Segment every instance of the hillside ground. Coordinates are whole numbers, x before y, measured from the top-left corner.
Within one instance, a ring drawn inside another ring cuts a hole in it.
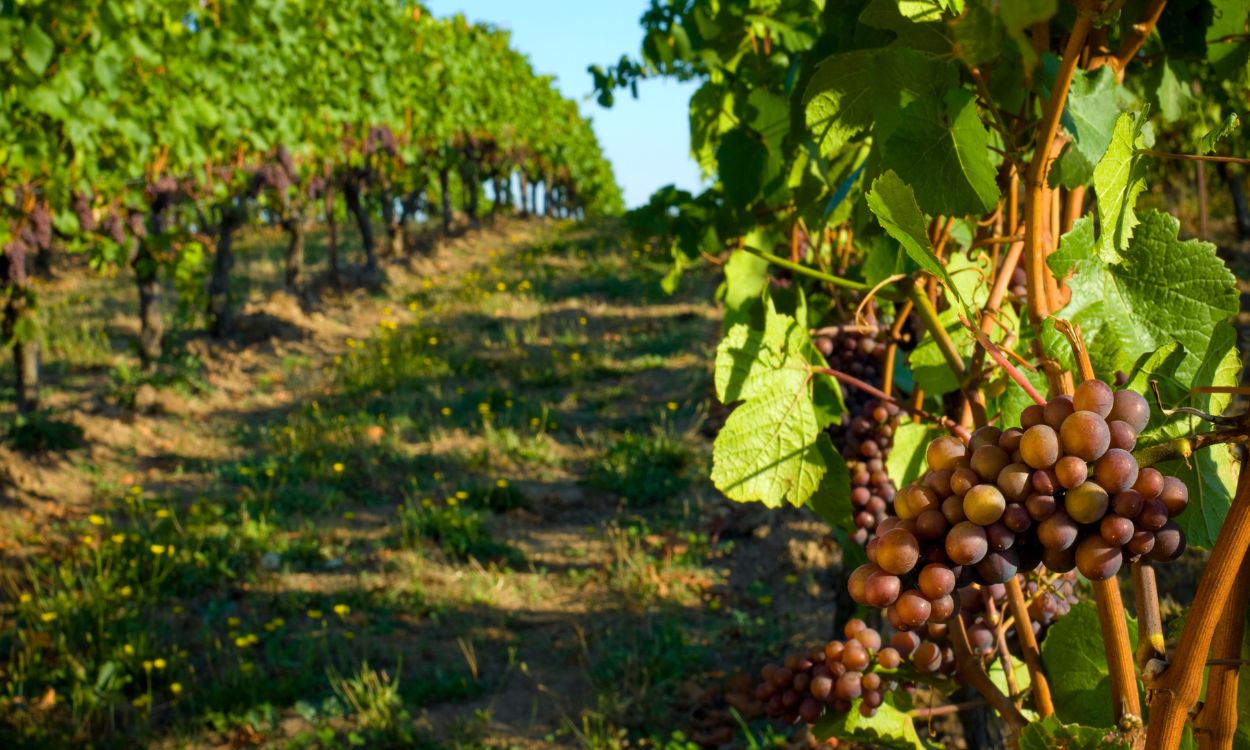
[[[263,228],[245,237],[237,270],[238,332],[225,342],[197,335],[194,310],[178,308],[175,288],[165,302],[175,322],[158,377],[142,377],[133,353],[133,292],[125,272],[109,278],[69,266],[43,285],[47,419],[22,426],[8,413],[9,438],[0,450],[0,745],[7,747],[402,747],[457,748],[776,746],[803,744],[757,718],[744,675],[784,645],[830,636],[840,556],[824,525],[804,513],[731,506],[705,480],[716,419],[709,367],[720,328],[712,273],[688,275],[672,297],[660,290],[667,254],[629,245],[619,228],[512,220],[441,243],[432,252],[387,261],[385,285],[336,291],[317,280],[323,247],[314,237],[305,292],[297,298],[277,290],[283,236]]]

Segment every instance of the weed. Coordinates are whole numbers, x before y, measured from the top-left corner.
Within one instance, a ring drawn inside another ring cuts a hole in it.
[[[651,505],[674,496],[687,486],[688,481],[683,474],[692,461],[692,454],[686,445],[665,432],[658,432],[648,437],[629,433],[610,443],[590,467],[587,481],[591,486],[611,492],[642,506]]]

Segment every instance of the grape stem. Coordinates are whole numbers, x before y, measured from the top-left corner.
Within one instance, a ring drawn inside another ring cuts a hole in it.
[[[1034,703],[1038,713],[1044,718],[1054,713],[1054,706],[1047,678],[1042,664],[1039,646],[1032,626],[1032,622],[1018,576],[1013,576],[1006,584],[1009,608],[1015,621],[1022,624],[1016,628],[1017,638],[1026,667],[1029,672]]]
[[[822,272],[790,261],[763,250],[744,245],[740,249],[778,266],[794,272],[799,273],[835,286],[858,291],[868,291],[871,287],[867,284]],[[882,296],[889,296],[883,293]]]
[[[855,388],[877,399],[894,404],[905,411],[924,420],[939,424],[965,442],[970,439],[970,433],[956,422],[944,416],[938,416],[932,415],[922,409],[905,404],[901,402],[877,388],[853,376],[831,368],[813,367],[812,372],[832,377],[840,382]]]
[[[980,661],[971,650],[965,625],[960,615],[956,612],[946,622],[955,656],[956,670],[964,684],[975,689],[1016,733],[1029,723],[1022,713],[1008,697],[990,679]]]
[[[1166,659],[1166,644],[1163,631],[1155,572],[1152,566],[1143,558],[1132,563],[1131,569],[1139,631],[1139,640],[1136,658],[1139,669],[1145,670],[1151,659]]]
[[[1149,467],[1168,460],[1179,459],[1187,460],[1198,450],[1220,444],[1250,444],[1250,429],[1242,427],[1234,430],[1221,430],[1198,433],[1194,435],[1175,438],[1169,441],[1135,450],[1133,454],[1141,468]]]
[[[1203,572],[1177,647],[1169,665],[1158,676],[1148,680],[1150,717],[1145,750],[1170,750],[1180,745],[1184,725],[1199,696],[1206,659],[1223,610],[1238,588],[1246,588],[1246,580],[1239,575],[1250,543],[1250,462],[1243,462],[1235,496]]]
[[[960,321],[968,330],[972,332],[977,342],[1014,381],[1039,405],[1044,405],[1046,400],[1016,366],[1010,362],[986,334],[979,329],[974,327],[965,317],[961,316]]]
[[[924,707],[910,710],[907,714],[914,719],[925,719],[953,714],[966,710],[981,708],[988,705],[984,699],[977,699],[939,706]]]
[[[1246,609],[1250,601],[1250,587],[1243,582],[1250,580],[1250,556],[1244,557],[1237,577],[1243,584],[1234,588],[1231,600],[1226,603],[1212,650],[1212,658],[1206,662],[1210,668],[1204,702],[1194,722],[1194,735],[1200,750],[1231,750],[1238,723],[1238,693],[1239,673],[1242,662],[1240,658],[1246,619]]]

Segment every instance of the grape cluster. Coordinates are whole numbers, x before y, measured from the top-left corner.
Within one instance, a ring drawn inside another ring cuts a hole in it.
[[[886,517],[897,490],[885,470],[885,461],[892,446],[900,411],[895,403],[875,399],[856,389],[848,389],[844,396],[849,417],[842,424],[829,427],[834,445],[840,445],[851,477],[851,494],[856,530],[851,538],[854,543],[864,545],[879,523]],[[883,376],[883,360],[887,347],[863,329],[834,330],[827,335],[815,337],[815,343],[831,367],[873,384],[879,384]]]
[[[896,632],[886,644],[879,632],[869,627],[862,620],[852,619],[844,628],[845,640],[831,640],[825,646],[800,655],[791,655],[781,664],[768,664],[761,671],[761,681],[755,688],[755,698],[765,704],[769,717],[791,723],[801,720],[809,724],[816,723],[826,711],[844,715],[857,705],[861,716],[873,717],[884,700],[885,693],[897,688],[908,666],[916,672],[929,674],[941,672],[948,674],[955,668],[953,651],[910,632]]]
[[[1114,577],[1123,563],[1146,555],[1159,562],[1176,558],[1185,549],[1184,533],[1172,519],[1188,505],[1188,490],[1183,483],[1152,468],[1140,469],[1131,452],[1151,413],[1143,396],[1128,390],[1115,391],[1100,380],[1083,381],[1072,397],[1063,396],[1023,410],[1020,428],[983,427],[975,432],[967,445],[950,435],[933,440],[926,451],[929,470],[922,480],[899,491],[892,507],[897,515],[881,521],[866,548],[870,562],[854,571],[848,585],[855,601],[887,610],[888,621],[903,631],[948,618],[959,606],[953,592],[973,582],[988,585],[1006,582],[1019,571],[1031,571],[1040,562],[1055,573],[1077,569],[1091,581]]]

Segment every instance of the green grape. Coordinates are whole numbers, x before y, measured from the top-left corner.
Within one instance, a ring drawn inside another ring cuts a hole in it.
[[[971,489],[963,498],[963,508],[968,520],[980,526],[988,526],[1001,518],[1006,506],[1006,501],[1003,495],[996,486],[989,484],[981,484]]]
[[[1072,519],[1078,523],[1086,524],[1098,522],[1106,513],[1110,503],[1110,499],[1107,490],[1093,482],[1087,482],[1068,491],[1065,497],[1064,506],[1067,513]]]
[[[1025,463],[1035,469],[1045,469],[1055,465],[1060,456],[1059,443],[1059,438],[1054,429],[1047,425],[1038,425],[1030,428],[1024,433],[1020,446],[1020,453]]]

